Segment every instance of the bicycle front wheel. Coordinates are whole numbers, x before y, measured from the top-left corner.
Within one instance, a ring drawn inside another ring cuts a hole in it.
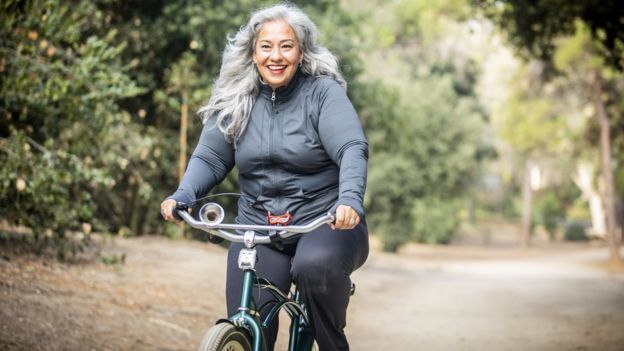
[[[221,323],[214,326],[208,330],[203,339],[198,350],[199,351],[252,351],[251,343],[248,334],[240,328],[228,323]]]

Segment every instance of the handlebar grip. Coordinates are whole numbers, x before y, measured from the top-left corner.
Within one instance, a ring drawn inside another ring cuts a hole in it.
[[[187,204],[181,202],[177,202],[175,207],[172,213],[173,217],[177,220],[182,221],[183,219],[178,213],[178,211],[186,211],[188,210],[190,206]]]

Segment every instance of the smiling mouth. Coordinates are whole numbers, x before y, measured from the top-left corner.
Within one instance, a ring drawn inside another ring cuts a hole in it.
[[[266,67],[273,73],[281,73],[285,70],[287,66],[285,65],[270,65]]]

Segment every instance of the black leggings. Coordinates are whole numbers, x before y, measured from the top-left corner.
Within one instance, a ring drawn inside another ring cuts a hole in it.
[[[348,350],[349,346],[343,330],[346,324],[346,312],[349,301],[351,282],[349,275],[364,263],[368,255],[369,249],[367,228],[364,221],[351,230],[332,230],[328,225],[324,225],[307,234],[302,235],[296,242],[286,245],[281,250],[269,246],[257,245],[257,251],[259,260],[256,266],[258,276],[268,279],[286,293],[290,288],[291,281],[295,281],[301,294],[309,315],[313,334],[321,351]],[[229,247],[226,290],[228,313],[229,317],[236,314],[240,301],[243,273],[238,267],[237,261],[239,252],[244,244],[232,243]],[[265,333],[269,350],[273,350],[277,335],[278,323],[276,318]],[[268,293],[255,288],[253,295],[258,307],[271,298]]]

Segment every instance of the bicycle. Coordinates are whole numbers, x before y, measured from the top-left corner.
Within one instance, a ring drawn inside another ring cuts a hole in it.
[[[247,225],[223,223],[225,213],[222,207],[215,203],[207,203],[199,209],[199,221],[193,218],[187,211],[188,206],[180,203],[176,207],[175,213],[192,227],[229,241],[243,243],[245,247],[239,252],[238,261],[239,269],[243,270],[243,281],[240,305],[236,314],[230,317],[217,320],[216,324],[207,331],[200,344],[199,351],[266,351],[267,349],[263,331],[283,309],[290,318],[288,351],[311,351],[316,347],[310,328],[308,316],[299,292],[295,286],[287,295],[269,281],[256,275],[255,266],[258,259],[255,248],[257,244],[276,244],[294,235],[310,232],[320,226],[334,221],[334,215],[327,214],[305,225]],[[253,301],[252,292],[255,287],[268,290],[273,299],[258,307]],[[260,312],[271,305],[264,321],[260,320]],[[267,232],[269,235],[256,235],[257,231]],[[243,231],[244,235],[236,234],[232,231]]]

